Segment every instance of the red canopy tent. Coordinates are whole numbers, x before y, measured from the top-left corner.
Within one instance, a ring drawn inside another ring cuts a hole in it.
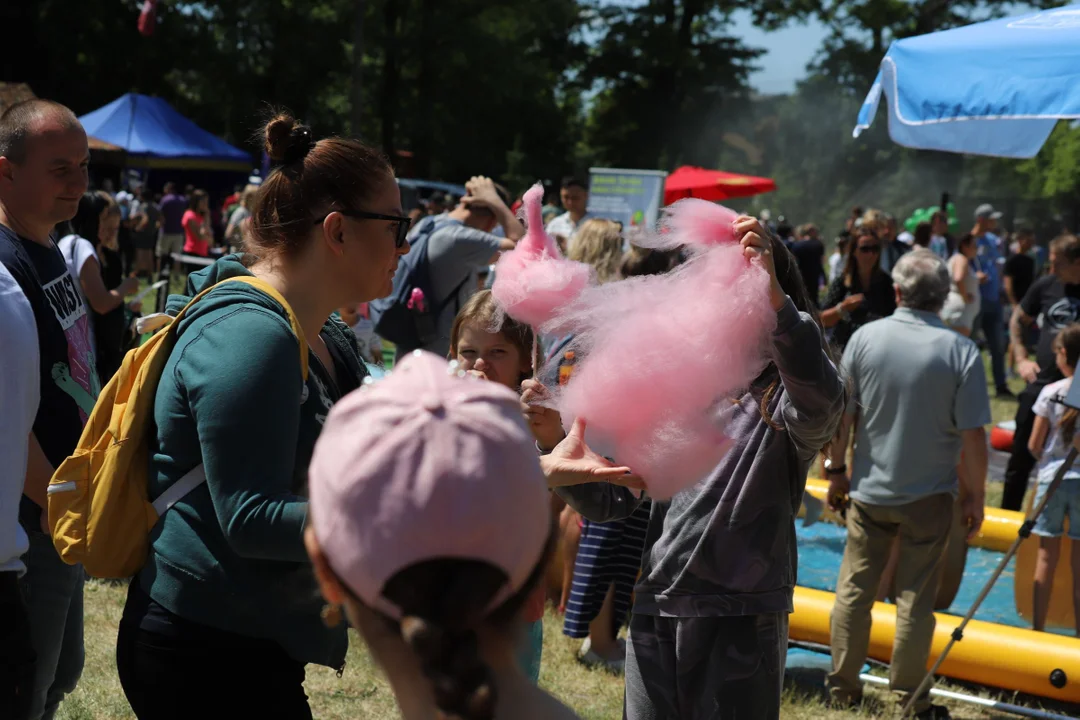
[[[746,197],[776,190],[775,182],[771,179],[737,174],[691,166],[684,166],[677,169],[667,177],[665,184],[664,201],[665,205],[671,204],[680,199],[691,197],[711,201],[718,201],[738,197]]]

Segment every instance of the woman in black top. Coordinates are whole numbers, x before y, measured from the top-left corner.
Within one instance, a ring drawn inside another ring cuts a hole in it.
[[[58,244],[74,276],[78,278],[83,295],[92,314],[92,323],[98,374],[104,386],[120,366],[124,353],[124,339],[127,320],[125,314],[125,297],[136,292],[139,284],[137,278],[125,277],[122,268],[122,255],[118,247],[117,235],[120,224],[120,210],[111,197],[102,192],[87,192],[80,200],[76,216],[70,222],[71,235],[64,237]],[[138,311],[138,306],[132,306],[133,311]]]
[[[821,314],[822,327],[832,328],[832,342],[842,351],[855,331],[866,323],[891,315],[896,309],[895,292],[892,280],[880,267],[881,242],[870,229],[865,227],[856,231],[855,242],[848,255],[844,273],[831,283]]]

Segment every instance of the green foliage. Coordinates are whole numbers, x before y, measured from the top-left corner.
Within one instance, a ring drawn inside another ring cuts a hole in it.
[[[892,40],[1016,11],[1015,4],[1004,0],[453,0],[160,0],[156,33],[144,39],[135,26],[142,0],[24,1],[10,14],[7,30],[44,48],[32,61],[3,67],[4,80],[29,82],[35,91],[85,113],[130,90],[163,97],[202,126],[257,153],[260,148],[253,135],[269,105],[288,107],[321,134],[351,133],[383,148],[403,175],[462,181],[474,173],[500,177],[516,193],[537,179],[550,180],[597,165],[668,169],[689,163],[776,178],[778,192],[736,204],[749,209],[766,206],[797,221],[814,219],[828,231],[838,227],[853,205],[883,207],[904,219],[916,208],[937,205],[943,190],[953,194],[962,221],[978,199],[1013,205],[1015,212],[1054,214],[1074,203],[1080,184],[1080,130],[1059,126],[1037,158],[1022,162],[903,150],[890,141],[883,120],[857,139],[850,137],[854,118],[885,51]],[[732,14],[749,11],[760,26],[772,29],[813,18],[830,29],[807,78],[790,97],[756,97],[747,84],[760,53],[732,32]],[[1061,0],[1042,0],[1035,5],[1061,5]]]

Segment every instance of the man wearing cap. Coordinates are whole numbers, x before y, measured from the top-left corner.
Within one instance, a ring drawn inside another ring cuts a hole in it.
[[[976,238],[977,252],[975,259],[976,274],[980,284],[981,308],[978,325],[982,329],[991,358],[992,373],[998,397],[1014,397],[1006,383],[1005,363],[1004,310],[1001,298],[1002,288],[1002,266],[1004,262],[1000,239],[995,233],[1002,214],[987,203],[979,206],[975,212],[975,225],[971,233]]]

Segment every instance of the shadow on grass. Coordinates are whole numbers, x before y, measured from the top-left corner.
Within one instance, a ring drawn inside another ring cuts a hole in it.
[[[830,699],[825,684],[826,671],[812,668],[789,668],[785,673],[784,690],[790,700],[801,705],[811,705],[843,712],[844,708],[830,707]],[[846,709],[853,715],[876,717],[887,717],[892,706],[885,703],[877,696],[867,693],[860,704]]]

